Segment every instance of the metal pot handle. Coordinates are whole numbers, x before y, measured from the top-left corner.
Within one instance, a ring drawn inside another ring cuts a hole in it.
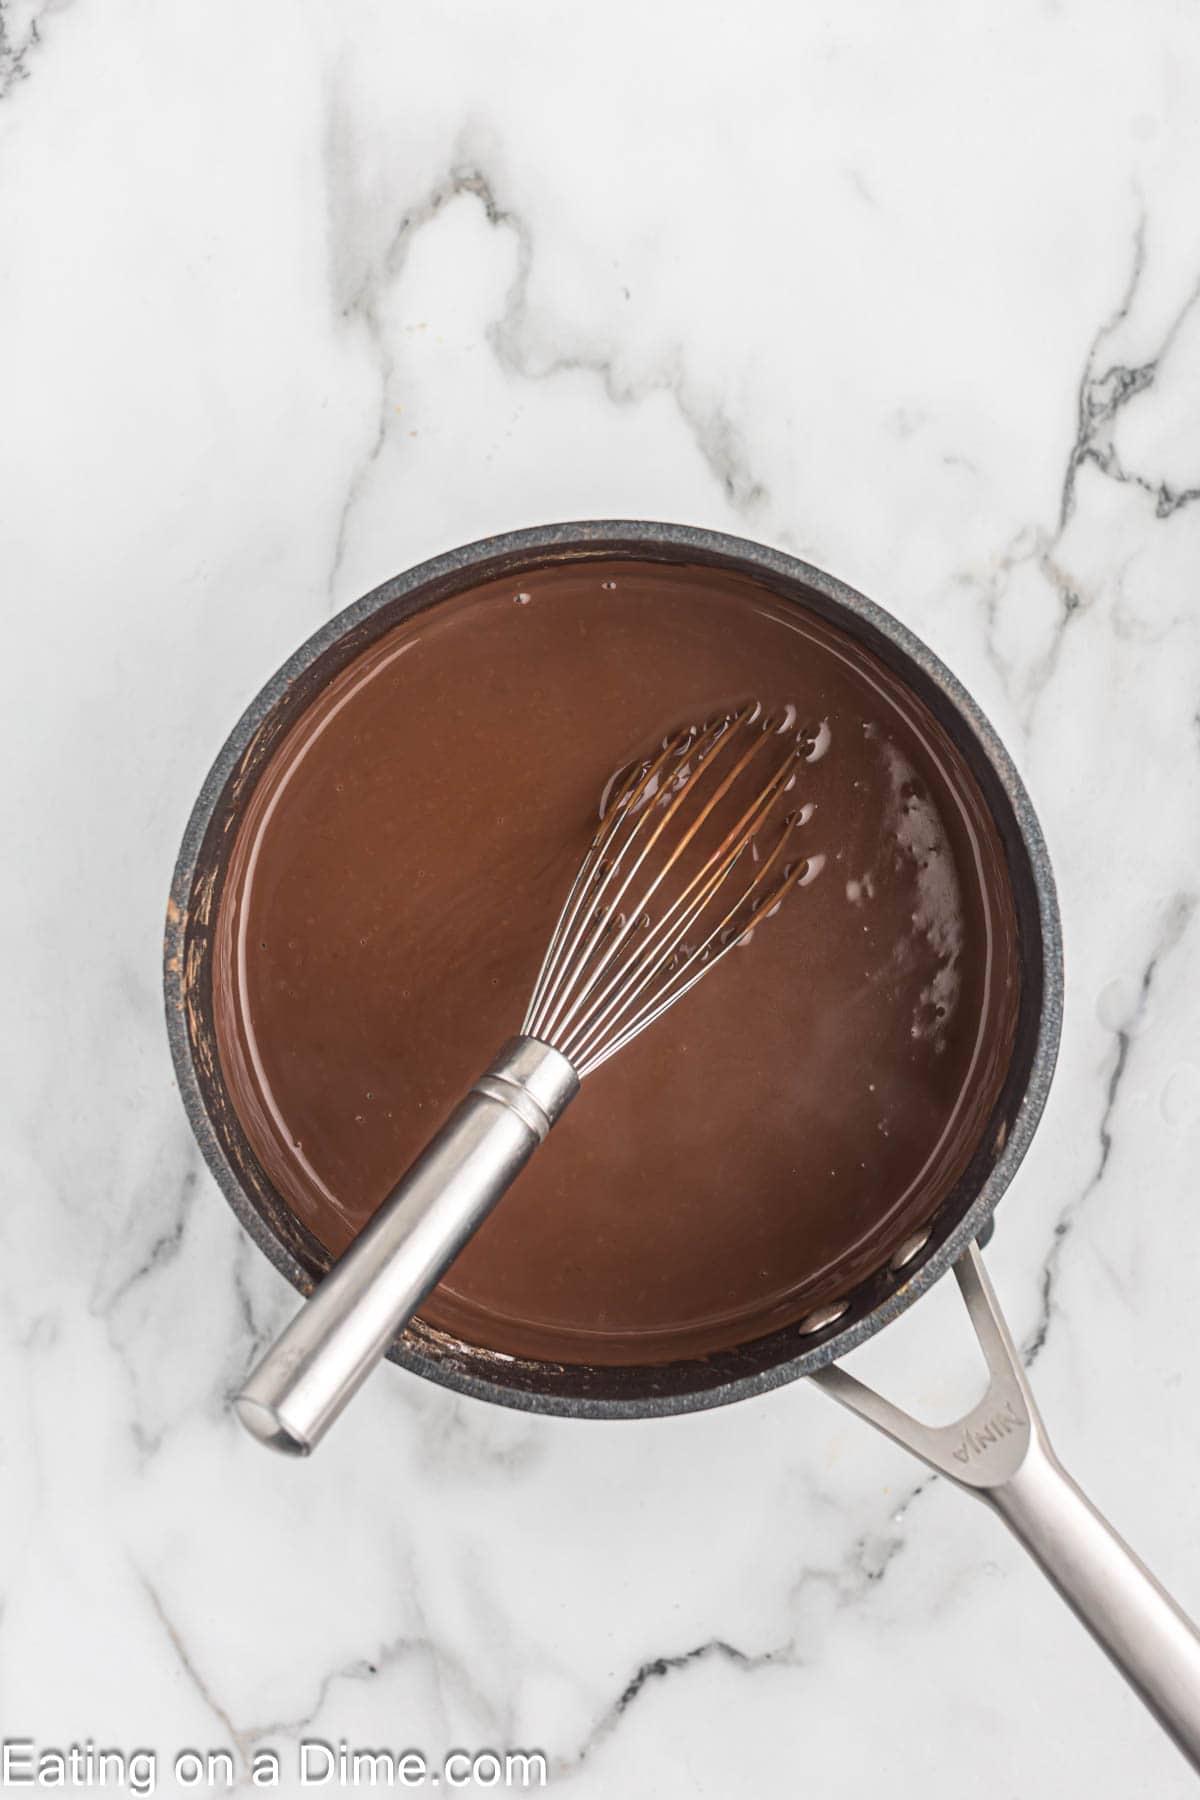
[[[1050,1445],[1017,1352],[975,1244],[955,1264],[955,1273],[988,1368],[988,1388],[982,1400],[956,1423],[935,1428],[919,1422],[835,1364],[812,1376],[832,1397],[996,1510],[1194,1767],[1200,1771],[1200,1635],[1184,1613],[1094,1507],[1063,1468]]]

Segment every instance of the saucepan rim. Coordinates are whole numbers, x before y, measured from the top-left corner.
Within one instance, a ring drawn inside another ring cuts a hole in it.
[[[409,1370],[471,1397],[535,1412],[583,1418],[652,1418],[732,1403],[810,1374],[850,1351],[908,1308],[982,1234],[1029,1147],[1048,1095],[1060,1038],[1063,982],[1061,929],[1052,869],[1037,815],[1007,750],[972,695],[918,637],[876,603],[831,575],[781,550],[705,528],[647,521],[601,520],[550,524],[478,540],[421,563],[381,585],[325,622],[267,681],[235,725],[204,780],[184,833],[172,881],[164,945],[164,998],[174,1068],[188,1118],[209,1168],[243,1226],[279,1271],[303,1294],[320,1274],[306,1268],[264,1216],[231,1160],[213,1119],[196,1059],[188,932],[210,829],[266,726],[311,665],[388,608],[402,618],[431,589],[440,597],[486,576],[565,558],[638,557],[723,567],[758,578],[773,589],[805,589],[805,602],[849,623],[859,637],[912,666],[901,675],[919,674],[925,700],[934,699],[942,722],[953,726],[978,776],[982,765],[1015,833],[1035,899],[1036,942],[1022,943],[1023,965],[1040,960],[1036,1014],[1026,1022],[1028,1072],[1005,1124],[1005,1139],[968,1205],[948,1231],[916,1256],[893,1291],[842,1326],[835,1319],[790,1355],[796,1327],[713,1357],[634,1371],[592,1369],[594,1391],[563,1391],[561,1365],[520,1361],[521,1383],[513,1385],[519,1361],[463,1344],[417,1321],[391,1348],[389,1358]],[[602,1390],[634,1374],[642,1379],[639,1391],[615,1396]],[[786,1344],[778,1359],[756,1366],[768,1344]]]

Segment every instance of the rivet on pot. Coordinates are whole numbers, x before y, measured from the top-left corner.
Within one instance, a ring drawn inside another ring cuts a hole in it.
[[[840,1318],[847,1310],[850,1301],[844,1300],[817,1309],[799,1321],[797,1329],[800,1333],[807,1335],[820,1331]]]
[[[931,1229],[927,1228],[910,1236],[900,1245],[891,1258],[890,1266],[893,1271],[899,1271],[911,1263],[928,1241]]]

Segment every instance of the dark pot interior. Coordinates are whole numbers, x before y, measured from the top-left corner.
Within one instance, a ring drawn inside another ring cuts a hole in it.
[[[929,1221],[929,1235],[899,1268],[888,1264],[858,1286],[835,1318],[807,1320],[722,1354],[650,1367],[591,1368],[509,1358],[450,1337],[416,1320],[388,1353],[400,1365],[470,1395],[538,1411],[590,1417],[654,1416],[729,1402],[810,1373],[872,1334],[926,1289],[982,1230],[1019,1164],[1042,1110],[1057,1050],[1061,1009],[1061,943],[1053,880],[1042,836],[1027,794],[1003,747],[971,698],[924,645],[876,605],[818,569],[751,542],[683,526],[600,522],[549,526],[486,540],[435,559],[385,584],[341,613],[305,644],[265,686],[229,737],[203,786],[184,836],[169,903],[164,956],[168,1028],[184,1103],[207,1162],[245,1228],[297,1289],[306,1294],[328,1267],[328,1256],[281,1200],[247,1144],[223,1080],[212,1022],[211,975],[215,917],[229,850],[250,794],[280,736],[323,686],[359,652],[403,619],[489,577],[519,574],[557,561],[622,556],[731,569],[755,578],[858,638],[909,685],[946,728],[973,770],[1001,833],[1017,915],[1022,961],[1022,992],[1014,1050],[1004,1087],[966,1171]]]

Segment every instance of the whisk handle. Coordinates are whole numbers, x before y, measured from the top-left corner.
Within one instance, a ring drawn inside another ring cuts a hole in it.
[[[249,1376],[234,1404],[245,1427],[261,1442],[288,1454],[307,1455],[316,1445],[537,1148],[580,1086],[574,1067],[559,1052],[531,1037],[516,1037],[506,1045]]]

